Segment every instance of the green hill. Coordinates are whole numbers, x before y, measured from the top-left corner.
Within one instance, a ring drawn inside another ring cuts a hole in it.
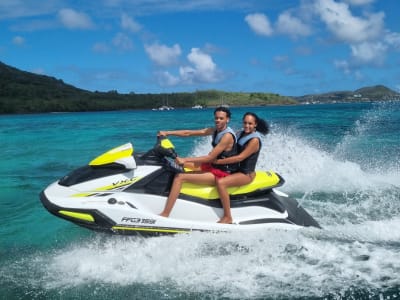
[[[167,104],[176,108],[183,108],[198,105],[205,107],[213,107],[223,104],[231,106],[254,106],[277,105],[290,105],[308,102],[313,103],[380,100],[395,99],[400,99],[400,95],[384,86],[365,87],[354,91],[343,91],[297,97],[282,96],[278,94],[256,92],[252,93],[238,92],[227,92],[215,90],[207,90],[190,93],[138,94],[134,93],[120,94],[116,91],[100,92],[93,92],[77,88],[53,77],[22,71],[0,62],[0,114],[51,112],[103,111],[108,110],[149,109],[160,107]]]
[[[400,94],[382,85],[375,85],[377,86],[365,87],[361,88],[354,91],[336,91],[327,93],[319,94],[312,94],[294,98],[301,103],[324,103],[347,102],[374,101],[377,100],[383,101],[386,100],[400,100]]]
[[[297,104],[292,98],[270,93],[233,93],[214,90],[198,91],[191,93],[147,94],[120,94],[116,91],[102,92],[93,92],[77,88],[53,77],[45,76],[19,70],[0,62],[0,114],[21,113],[52,112],[98,111],[107,110],[146,109],[156,108],[166,104],[175,107],[191,107],[198,104],[204,106],[216,106],[223,103],[232,106],[255,105]]]

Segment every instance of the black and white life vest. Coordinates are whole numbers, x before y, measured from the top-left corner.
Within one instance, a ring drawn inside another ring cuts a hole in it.
[[[217,131],[214,132],[212,140],[212,146],[215,147],[220,141],[225,134],[228,133],[232,134],[232,135],[234,139],[234,144],[231,150],[227,151],[224,151],[217,156],[217,159],[221,159],[233,156],[237,154],[237,138],[235,132],[229,127],[228,127],[223,130],[219,132]],[[233,172],[237,171],[238,166],[237,162],[233,164],[217,165],[213,165],[213,167],[217,168],[226,172],[232,173]]]
[[[258,158],[261,148],[261,136],[258,132],[254,132],[246,135],[245,136],[244,131],[243,131],[239,133],[238,138],[237,147],[238,145],[238,153],[241,153],[247,146],[249,141],[254,138],[258,138],[260,146],[258,151],[252,154],[248,157],[239,163],[239,171],[245,174],[248,174],[254,172]]]

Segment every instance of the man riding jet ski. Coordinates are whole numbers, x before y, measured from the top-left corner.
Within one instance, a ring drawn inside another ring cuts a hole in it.
[[[306,226],[321,227],[294,199],[274,188],[284,185],[283,177],[272,171],[257,171],[255,179],[248,185],[229,188],[232,214],[234,221],[232,225],[216,223],[223,213],[216,186],[197,185],[188,183],[183,184],[179,197],[169,218],[158,216],[164,207],[175,173],[185,171],[173,161],[177,155],[171,142],[166,137],[158,137],[156,145],[146,153],[134,153],[132,144],[128,143],[113,149],[101,155],[87,165],[77,169],[50,185],[40,193],[41,202],[50,213],[89,229],[120,234],[143,234],[147,235],[170,234],[198,231],[237,231],[258,230],[272,228],[300,228]]]

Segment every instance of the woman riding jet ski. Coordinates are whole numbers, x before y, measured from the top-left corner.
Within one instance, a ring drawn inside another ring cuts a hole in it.
[[[107,152],[93,160],[87,165],[77,169],[50,185],[40,193],[40,199],[44,206],[50,213],[84,227],[95,230],[121,234],[148,234],[152,235],[181,233],[195,231],[237,231],[258,230],[272,228],[300,228],[306,226],[321,227],[294,199],[275,189],[284,184],[283,177],[272,171],[257,171],[255,178],[250,184],[238,187],[230,187],[231,208],[234,224],[223,224],[217,223],[223,212],[216,187],[186,183],[183,184],[179,197],[169,218],[165,218],[157,215],[164,207],[175,173],[185,171],[173,161],[177,155],[171,142],[166,137],[158,137],[156,145],[146,153],[134,153],[132,144],[128,143]]]

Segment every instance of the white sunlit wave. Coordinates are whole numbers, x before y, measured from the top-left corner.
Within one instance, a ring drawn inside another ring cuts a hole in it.
[[[335,192],[369,190],[377,186],[384,187],[396,186],[400,188],[400,179],[398,170],[373,170],[365,171],[362,166],[358,163],[342,159],[334,153],[329,153],[317,145],[313,144],[304,138],[279,131],[262,138],[262,147],[257,166],[258,169],[267,170],[273,170],[283,176],[286,182],[284,188],[286,191],[300,191],[304,192],[313,191]],[[197,156],[203,155],[211,150],[210,139],[202,139],[197,143],[192,155]]]
[[[116,237],[95,237],[83,245],[76,243],[65,249],[54,251],[48,255],[41,255],[25,258],[31,267],[44,274],[29,279],[31,286],[43,285],[47,290],[60,290],[99,283],[116,286],[130,286],[136,284],[153,285],[155,289],[199,293],[221,297],[238,298],[321,297],[331,295],[340,295],[353,289],[380,289],[387,285],[396,285],[397,275],[400,271],[400,260],[395,247],[391,247],[389,243],[398,243],[400,228],[400,220],[396,219],[384,224],[372,223],[350,227],[323,230],[307,229],[296,231],[271,230],[267,232],[258,232],[250,233],[245,236],[237,233],[223,234],[203,234],[199,233],[149,239]],[[15,268],[18,263],[7,268]]]

